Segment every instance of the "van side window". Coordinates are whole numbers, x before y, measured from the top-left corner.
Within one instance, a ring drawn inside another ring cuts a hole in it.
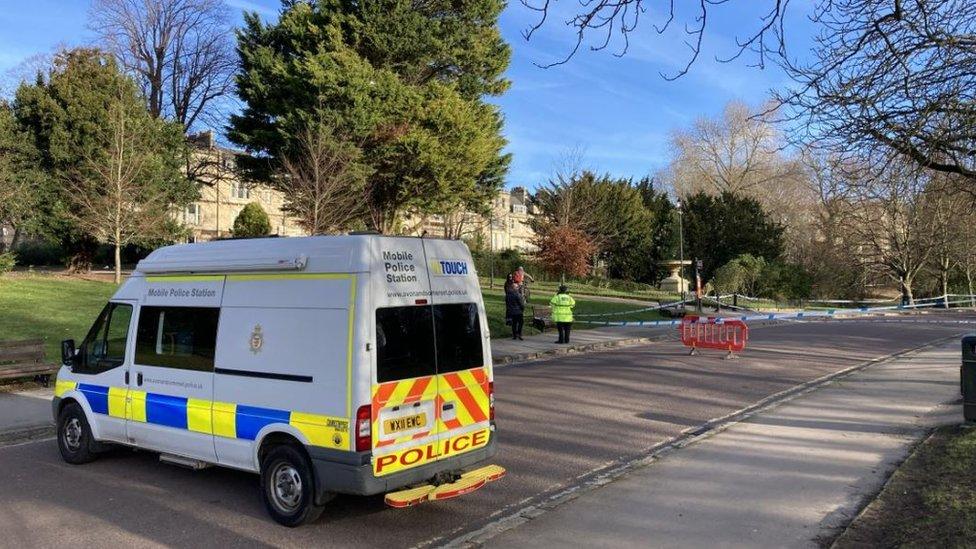
[[[143,306],[140,311],[137,333],[135,362],[141,365],[165,367],[209,372],[213,370],[219,308]]]
[[[379,382],[383,382],[435,375],[432,311],[429,306],[406,306],[402,307],[379,308],[376,312],[377,377]]]
[[[434,313],[437,354],[437,372],[441,374],[480,367],[484,365],[482,341],[483,337],[477,305],[473,303],[440,304],[433,307]]]
[[[118,303],[108,303],[89,332],[81,348],[82,358],[75,371],[86,374],[98,374],[112,369],[122,365],[124,361],[127,339],[132,313],[132,305]]]

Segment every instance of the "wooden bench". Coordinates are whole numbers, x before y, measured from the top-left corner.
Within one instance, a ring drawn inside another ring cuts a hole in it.
[[[44,341],[39,339],[31,340],[9,341],[0,341],[0,379],[8,379],[21,378],[33,376],[36,381],[43,383],[45,387],[49,384],[51,375],[57,371],[58,367],[45,362]]]
[[[545,328],[554,326],[551,316],[551,307],[547,306],[532,306],[532,325],[539,330],[544,332]]]
[[[660,309],[662,314],[671,318],[680,318],[684,317],[686,313],[686,309],[684,304],[671,305],[671,306]]]

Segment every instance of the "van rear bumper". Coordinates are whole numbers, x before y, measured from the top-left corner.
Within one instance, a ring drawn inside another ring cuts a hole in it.
[[[358,454],[340,453],[317,447],[308,447],[317,482],[316,500],[320,502],[327,493],[336,493],[358,495],[372,495],[389,492],[409,485],[427,481],[442,472],[463,469],[479,463],[494,456],[497,452],[495,432],[492,432],[488,442],[484,447],[449,458],[381,477],[374,476],[369,454]]]

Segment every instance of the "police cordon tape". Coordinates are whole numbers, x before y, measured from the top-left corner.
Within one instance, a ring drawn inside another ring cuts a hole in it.
[[[916,300],[916,304],[906,305],[894,305],[890,306],[816,310],[804,310],[782,313],[761,313],[722,317],[718,317],[712,322],[721,323],[727,320],[737,320],[745,322],[756,321],[783,320],[797,320],[817,318],[834,318],[844,316],[870,314],[888,311],[906,311],[950,305],[972,304],[976,296],[957,294],[949,294],[935,298],[924,298]],[[608,326],[679,326],[683,319],[677,318],[669,320],[610,321],[582,320],[575,320],[579,323]],[[658,309],[680,305],[684,303],[693,303],[692,299],[657,306]],[[633,311],[612,314],[631,314],[651,309],[640,309]],[[964,297],[965,299],[949,301],[949,297]]]

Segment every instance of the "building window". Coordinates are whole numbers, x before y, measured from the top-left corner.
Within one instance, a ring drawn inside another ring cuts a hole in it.
[[[188,205],[186,209],[185,221],[189,224],[198,225],[200,222],[200,208],[199,204],[194,203]]]
[[[250,189],[244,183],[236,181],[232,183],[232,197],[240,199],[250,199]]]
[[[527,213],[527,209],[525,205],[518,204],[514,204],[513,203],[512,208],[513,213],[520,214],[525,214]]]

